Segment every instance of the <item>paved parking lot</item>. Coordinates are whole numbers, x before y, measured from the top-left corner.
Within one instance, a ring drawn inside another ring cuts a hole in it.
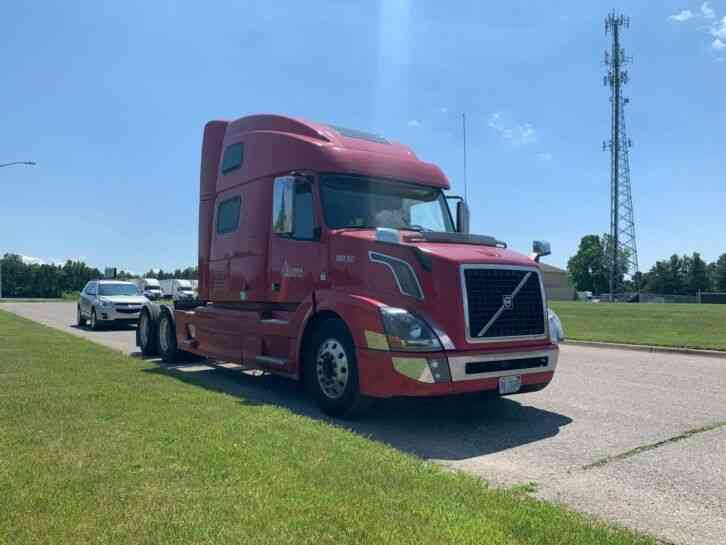
[[[358,422],[344,424],[357,432],[418,456],[480,476],[502,486],[535,482],[539,497],[563,502],[575,508],[654,535],[667,542],[700,545],[724,545],[726,533],[726,359],[564,345],[555,382],[542,392],[487,402],[456,399],[385,401]],[[269,376],[252,376],[223,368],[198,365],[162,369],[169,377],[257,402],[275,404],[315,418],[322,417],[299,387],[289,381]],[[133,328],[96,332],[75,327],[74,303],[2,303],[1,308],[128,353],[136,352]]]

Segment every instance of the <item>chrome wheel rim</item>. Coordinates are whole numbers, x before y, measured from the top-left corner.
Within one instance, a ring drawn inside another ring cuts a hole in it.
[[[321,344],[316,356],[316,373],[318,382],[323,393],[330,399],[338,399],[344,394],[349,378],[349,363],[346,351],[342,344],[336,338],[329,338]]]
[[[149,337],[148,324],[148,320],[146,312],[142,312],[141,316],[139,320],[139,334],[142,346],[145,347],[148,345]]]
[[[163,352],[168,352],[169,348],[169,341],[168,337],[169,331],[169,320],[164,317],[161,321],[159,326],[160,332],[159,340],[160,346]]]

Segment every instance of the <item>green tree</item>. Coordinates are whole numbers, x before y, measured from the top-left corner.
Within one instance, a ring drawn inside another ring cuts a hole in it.
[[[597,294],[608,290],[608,277],[607,264],[602,241],[598,235],[587,235],[581,238],[577,253],[568,261],[567,268],[573,283],[577,290],[582,291],[591,291]]]
[[[710,286],[706,263],[703,260],[698,252],[694,252],[691,257],[686,260],[686,256],[684,256],[684,262],[687,263],[686,274],[686,281],[687,291],[691,294],[695,294],[700,291],[707,291]]]
[[[714,290],[722,292],[726,292],[726,253],[720,256],[716,262],[715,266],[714,275]]]

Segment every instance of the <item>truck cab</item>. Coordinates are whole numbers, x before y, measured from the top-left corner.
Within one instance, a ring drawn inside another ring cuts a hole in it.
[[[324,411],[335,416],[352,415],[371,398],[402,396],[434,396],[485,391],[504,395],[541,389],[551,382],[557,362],[561,325],[548,310],[538,259],[549,252],[548,244],[536,243],[532,257],[516,253],[496,237],[468,234],[468,209],[459,198],[454,216],[447,202],[448,179],[437,166],[419,160],[409,147],[365,132],[275,115],[255,115],[232,121],[211,121],[205,127],[202,150],[199,214],[199,287],[194,306],[147,308],[140,318],[139,343],[145,354],[159,351],[166,360],[181,351],[240,364],[305,381]]]

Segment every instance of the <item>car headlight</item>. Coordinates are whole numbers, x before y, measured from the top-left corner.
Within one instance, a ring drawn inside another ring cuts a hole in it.
[[[564,329],[562,325],[561,321],[554,311],[548,308],[548,315],[549,329],[550,337],[553,341],[560,342],[565,340],[565,336]]]
[[[391,350],[412,351],[442,351],[442,346],[437,336],[424,320],[420,319],[403,308],[382,307],[381,312],[383,327]]]
[[[105,300],[100,300],[100,305],[103,307],[109,307],[113,306],[113,303],[111,301]]]

